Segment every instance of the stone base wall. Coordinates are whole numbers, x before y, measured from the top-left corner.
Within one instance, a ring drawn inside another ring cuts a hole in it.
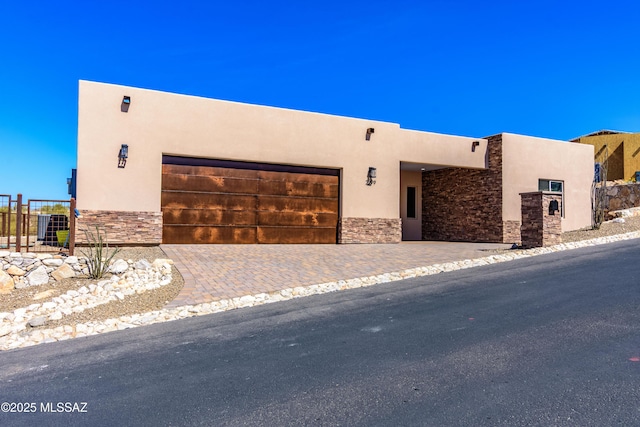
[[[502,208],[502,135],[488,137],[488,169],[482,170],[451,168],[423,172],[422,201],[423,214],[422,233],[424,240],[462,241],[475,242],[503,242],[505,238],[503,229]],[[511,238],[506,242],[511,242]]]
[[[521,193],[522,207],[521,206],[522,217],[522,225],[521,229],[522,243],[523,248],[542,247],[558,244],[562,242],[561,211],[556,211],[553,216],[549,212],[549,206],[552,200],[557,201],[560,209],[562,201],[561,195],[542,192]]]
[[[519,245],[521,242],[521,222],[513,220],[503,221],[503,243],[514,243]]]
[[[76,220],[76,245],[81,245],[87,243],[85,234],[83,230],[88,230],[95,234],[95,227],[98,226],[100,230],[106,232],[108,243],[118,245],[158,245],[162,243],[162,212],[142,212],[108,211],[84,210],[80,212],[82,216]]]
[[[640,183],[628,184],[622,184],[610,185],[608,184],[606,194],[608,211],[614,211],[633,208],[636,207],[640,207]]]
[[[401,218],[342,218],[339,223],[338,232],[338,243],[342,244],[357,243],[400,243],[402,239]]]

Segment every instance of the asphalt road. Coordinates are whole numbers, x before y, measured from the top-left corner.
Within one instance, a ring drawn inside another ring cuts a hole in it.
[[[0,402],[9,402],[14,410],[35,409],[34,413],[0,413],[0,425],[81,425],[102,426],[222,425],[465,426],[575,426],[640,425],[640,248],[638,240],[623,242],[333,294],[314,297],[0,353]]]

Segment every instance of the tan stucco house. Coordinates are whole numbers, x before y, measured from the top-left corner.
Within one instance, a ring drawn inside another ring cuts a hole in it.
[[[77,206],[82,215],[77,224],[81,227],[97,224],[107,230],[110,241],[122,244],[198,243],[395,243],[405,240],[443,240],[489,242],[518,242],[520,238],[520,192],[553,191],[562,194],[562,226],[564,231],[590,226],[590,188],[593,177],[593,146],[505,133],[485,138],[462,137],[403,129],[397,124],[201,98],[109,84],[81,81],[79,87]]]

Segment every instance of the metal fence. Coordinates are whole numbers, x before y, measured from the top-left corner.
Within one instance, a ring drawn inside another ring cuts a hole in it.
[[[11,217],[12,209],[11,204],[12,202],[11,195],[0,195],[0,249],[9,249],[10,245],[11,229],[11,223],[12,225]]]
[[[65,200],[51,200],[29,199],[25,205],[19,193],[14,201],[10,195],[0,195],[0,248],[14,251],[66,253],[73,256],[75,245],[75,199]]]

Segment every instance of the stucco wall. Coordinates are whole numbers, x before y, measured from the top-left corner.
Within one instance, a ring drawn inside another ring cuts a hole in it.
[[[579,138],[576,142],[593,146],[596,154],[600,153],[604,155],[604,147],[608,146],[608,163],[607,180],[635,180],[635,172],[640,170],[640,133],[629,134],[623,133],[619,134],[597,135]],[[598,156],[598,161],[602,157]]]
[[[564,181],[565,201],[564,199],[565,215],[562,221],[562,231],[568,231],[591,226],[591,203],[590,194],[593,177],[593,147],[589,145],[577,144],[541,138],[505,133],[501,135],[503,143],[503,217],[504,221],[521,220],[521,208],[520,193],[534,192],[538,190],[538,179],[547,179]]]
[[[400,161],[455,166],[481,169],[485,167],[486,140],[404,130],[396,124],[230,102],[94,82],[80,81],[79,88],[78,162],[77,202],[80,210],[160,212],[161,166],[162,154],[333,168],[342,169],[342,217],[365,218],[399,218]],[[117,155],[121,144],[129,144],[129,158],[125,169],[117,169]],[[371,166],[377,168],[377,184],[372,186],[365,185],[367,169]],[[124,95],[132,97],[128,113],[121,112],[120,107]],[[365,140],[366,128],[376,128],[369,142]],[[470,148],[473,141],[479,141],[479,145],[473,153]]]

